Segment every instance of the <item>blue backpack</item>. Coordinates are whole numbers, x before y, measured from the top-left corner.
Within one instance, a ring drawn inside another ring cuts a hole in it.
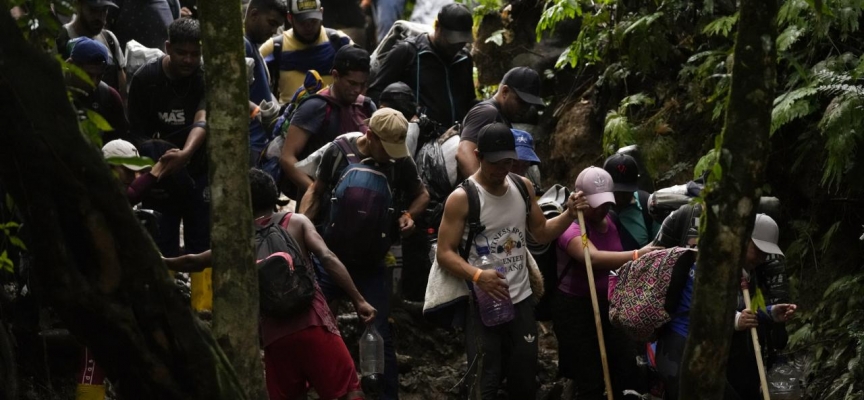
[[[340,137],[333,142],[348,161],[348,165],[343,171],[332,192],[330,211],[326,224],[323,228],[323,238],[328,246],[346,266],[357,268],[370,269],[383,260],[392,243],[391,239],[393,210],[393,198],[388,179],[388,174],[360,159],[356,148],[345,138]]]

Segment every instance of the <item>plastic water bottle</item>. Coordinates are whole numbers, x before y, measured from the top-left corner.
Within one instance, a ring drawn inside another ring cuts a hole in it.
[[[376,374],[382,374],[384,371],[384,345],[382,337],[377,331],[374,324],[369,324],[359,340],[359,350],[360,368],[362,376],[370,376]]]
[[[515,316],[514,306],[508,292],[507,298],[503,300],[496,300],[482,289],[475,283],[474,288],[478,303],[481,319],[484,324],[489,327],[499,325],[511,321]],[[506,276],[506,269],[500,262],[491,256],[488,247],[478,247],[477,250],[478,257],[475,261],[474,266],[483,270],[494,269]]]

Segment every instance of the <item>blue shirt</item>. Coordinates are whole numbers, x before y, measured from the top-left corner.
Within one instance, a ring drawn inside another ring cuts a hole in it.
[[[694,262],[689,271],[687,280],[683,289],[678,307],[675,311],[669,324],[672,330],[683,337],[688,337],[689,327],[689,316],[692,300],[696,263]]]
[[[273,97],[269,87],[269,81],[266,66],[256,46],[254,46],[248,39],[244,36],[245,56],[253,59],[255,62],[253,69],[253,74],[254,80],[249,89],[250,97],[250,101],[256,104],[260,104],[262,100],[272,101]],[[261,152],[265,147],[270,137],[269,133],[265,131],[260,122],[253,120],[250,123],[250,147],[252,152],[256,154]]]

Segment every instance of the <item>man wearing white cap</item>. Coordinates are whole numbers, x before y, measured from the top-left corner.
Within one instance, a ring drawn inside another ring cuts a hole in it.
[[[752,297],[752,305],[757,311],[745,308],[743,297],[740,292],[734,325],[735,331],[733,335],[727,367],[726,398],[751,399],[761,399],[759,375],[749,329],[756,327],[764,354],[786,347],[785,327],[781,325],[793,316],[798,306],[791,304],[765,304],[772,297],[764,269],[768,255],[784,256],[779,247],[779,228],[772,218],[764,214],[757,214],[752,233],[746,252],[744,270]],[[656,358],[658,373],[665,383],[665,399],[678,400],[680,365],[689,330],[689,318],[696,266],[694,262],[680,296],[679,304],[671,320],[658,339]],[[690,214],[686,206],[675,213]],[[670,236],[683,237],[678,231]],[[691,225],[686,222],[684,230]]]
[[[124,140],[119,139],[108,142],[102,148],[104,158],[108,161],[110,167],[117,177],[127,194],[130,204],[134,205],[140,202],[143,195],[158,180],[162,174],[163,166],[161,162],[156,162],[149,171],[142,172],[148,166],[132,163],[128,159],[140,157],[138,150],[133,144]]]

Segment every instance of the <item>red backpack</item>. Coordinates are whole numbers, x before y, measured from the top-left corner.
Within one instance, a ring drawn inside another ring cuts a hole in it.
[[[625,264],[618,271],[619,276],[610,301],[609,319],[611,323],[622,329],[636,341],[652,341],[656,339],[656,331],[670,321],[680,302],[680,295],[687,281],[689,270],[696,258],[696,251],[681,247],[676,247],[651,252]]]

